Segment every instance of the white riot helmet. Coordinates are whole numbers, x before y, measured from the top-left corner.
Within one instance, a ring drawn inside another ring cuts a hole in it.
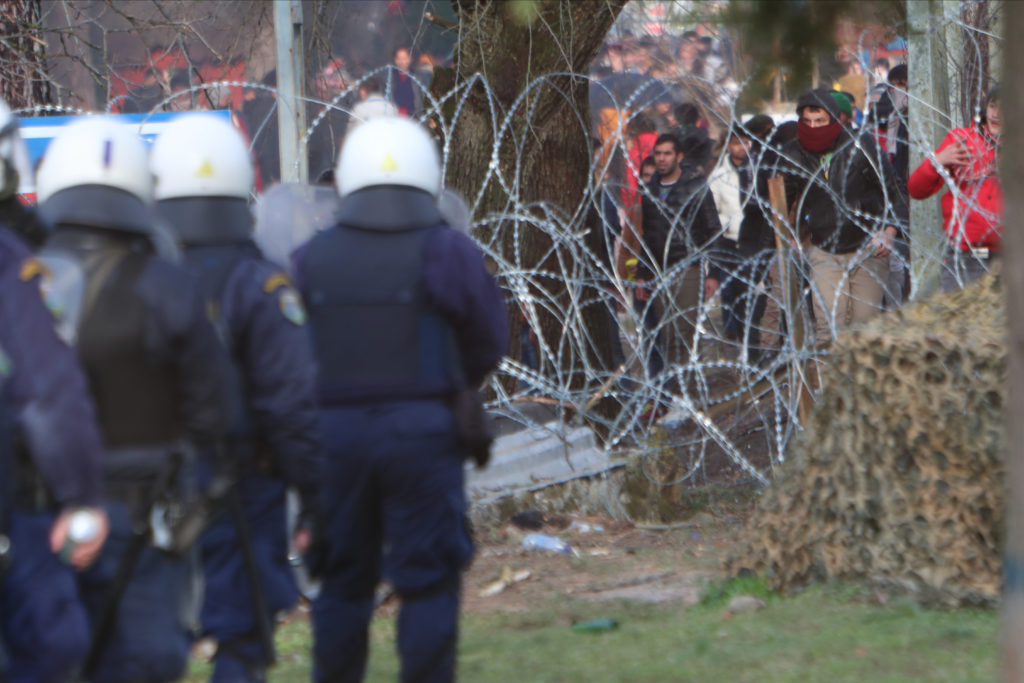
[[[61,190],[82,186],[103,186],[127,192],[146,204],[152,202],[152,180],[145,146],[134,127],[100,116],[83,118],[62,128],[48,145],[37,172],[37,200],[41,205]]]
[[[247,144],[241,133],[227,121],[212,115],[198,113],[183,116],[168,124],[156,140],[151,151],[150,161],[155,181],[154,193],[156,201],[188,197],[228,197],[248,199],[254,180],[254,172]]]
[[[440,191],[441,179],[440,159],[435,144],[426,130],[419,124],[406,118],[383,116],[362,123],[346,137],[341,150],[335,175],[339,194],[342,198],[358,190],[374,186],[403,186],[423,190],[435,198]]]
[[[31,173],[27,150],[18,130],[18,120],[4,101],[0,99],[0,200],[8,199],[18,192],[19,186],[25,188],[31,181]]]
[[[62,128],[49,144],[37,170],[36,185],[38,204],[38,215],[44,224],[52,226],[67,224],[140,234],[153,241],[155,232],[153,216],[150,209],[152,201],[152,181],[146,148],[135,128],[106,117],[84,117]]]

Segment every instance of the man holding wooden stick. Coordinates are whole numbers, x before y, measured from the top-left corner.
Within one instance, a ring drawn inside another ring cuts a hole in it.
[[[808,262],[812,286],[816,345],[823,348],[848,326],[870,319],[880,311],[888,273],[888,254],[908,215],[906,200],[887,155],[879,150],[870,136],[857,137],[839,122],[839,107],[826,88],[806,92],[797,100],[798,138],[786,144],[782,150],[787,201],[794,217]]]

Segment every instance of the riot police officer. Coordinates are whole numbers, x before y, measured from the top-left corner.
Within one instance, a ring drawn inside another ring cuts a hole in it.
[[[437,149],[424,128],[406,118],[382,117],[365,122],[348,136],[339,155],[336,179],[341,200],[336,225],[317,235],[296,255],[296,277],[305,302],[319,371],[317,383],[325,457],[321,500],[323,558],[317,563],[324,582],[313,609],[317,681],[361,680],[367,664],[367,631],[379,578],[388,579],[402,600],[397,636],[403,680],[441,681],[453,679],[461,572],[472,556],[472,542],[466,526],[463,484],[465,452],[453,419],[452,398],[462,388],[478,386],[507,350],[506,308],[473,240],[444,223],[435,204],[442,180]]]
[[[102,444],[85,380],[73,351],[56,333],[54,316],[45,306],[41,291],[47,272],[5,222],[0,224],[0,680],[65,681],[73,676],[89,645],[87,616],[79,599],[73,568],[83,569],[96,557],[109,528],[105,511],[100,508],[102,485],[100,463]],[[0,204],[11,199],[26,168],[17,161],[25,156],[16,121],[4,103],[0,102]]]
[[[228,361],[205,314],[195,278],[160,254],[152,209],[152,182],[145,146],[132,128],[101,117],[91,117],[65,126],[52,140],[40,164],[36,178],[40,217],[54,228],[43,253],[52,263],[72,264],[60,282],[80,282],[80,288],[59,292],[66,310],[63,331],[73,341],[87,375],[104,442],[103,468],[110,537],[97,562],[80,576],[80,586],[95,637],[82,677],[92,681],[171,681],[184,675],[190,644],[188,605],[195,566],[186,539],[176,537],[173,511],[183,509],[181,498],[195,453],[208,451],[221,439],[227,418],[226,398],[222,388]]]
[[[218,641],[212,681],[262,681],[271,653],[266,651],[269,639],[273,613],[291,607],[299,597],[288,557],[285,512],[285,490],[288,483],[296,487],[309,508],[319,475],[320,446],[316,437],[315,368],[301,303],[286,274],[264,259],[252,240],[253,218],[248,205],[254,174],[247,146],[240,133],[227,122],[209,115],[195,114],[172,122],[158,138],[151,153],[158,212],[169,222],[184,246],[185,265],[199,278],[200,288],[235,364],[234,405],[237,409],[228,437],[227,467],[235,468],[239,478],[235,486],[245,512],[243,520],[222,511],[201,540],[206,586],[202,618],[203,631]],[[259,575],[256,595],[249,580],[254,573]]]

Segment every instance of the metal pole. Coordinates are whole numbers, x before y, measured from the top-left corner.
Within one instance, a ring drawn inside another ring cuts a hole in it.
[[[282,182],[294,182],[306,184],[308,180],[308,164],[302,139],[306,131],[304,94],[303,35],[302,9],[299,0],[275,0],[273,9],[277,72],[280,162]]]
[[[1002,80],[1005,73],[1004,67],[1005,61],[1004,57],[1005,43],[1002,37],[1006,35],[1004,30],[1005,20],[1004,4],[1001,3],[991,8],[990,15],[991,24],[990,29],[991,35],[989,39],[989,53],[990,57],[989,72],[992,78],[989,83],[990,87],[994,82]]]
[[[966,71],[965,49],[966,45],[964,30],[961,25],[963,4],[962,0],[943,0],[942,8],[944,25],[945,58],[948,88],[950,128],[964,126],[962,94],[964,90],[964,80],[967,76]]]
[[[938,36],[942,28],[943,0],[907,0],[908,32],[908,60],[910,100],[908,129],[910,146],[910,169],[914,169],[936,148],[950,128],[949,107],[949,88],[946,57]],[[920,299],[929,296],[937,287],[939,269],[945,241],[944,236],[940,201],[937,197],[926,200],[910,200],[911,292],[911,298]]]

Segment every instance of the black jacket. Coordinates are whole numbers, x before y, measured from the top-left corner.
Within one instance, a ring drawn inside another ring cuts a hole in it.
[[[891,224],[902,232],[908,217],[907,203],[887,154],[879,149],[870,135],[856,136],[845,128],[830,149],[821,155],[806,150],[797,139],[786,144],[782,149],[781,170],[785,178],[787,201],[790,207],[796,207],[797,224],[802,234],[808,233],[812,244],[832,253],[844,254],[856,251],[876,232]]]
[[[744,213],[739,232],[737,249],[743,259],[768,252],[774,252],[776,247],[774,221],[769,194],[768,181],[779,172],[780,156],[777,150],[765,143],[755,142],[749,155],[758,160],[752,169],[754,175],[750,200],[744,205]]]
[[[661,272],[685,259],[692,254],[702,252],[711,259],[708,277],[720,279],[719,264],[726,249],[716,207],[705,176],[697,167],[684,162],[681,176],[671,188],[664,200],[659,199],[661,180],[659,175],[655,175],[647,186],[642,199],[642,223],[644,244],[653,262],[654,272]]]

